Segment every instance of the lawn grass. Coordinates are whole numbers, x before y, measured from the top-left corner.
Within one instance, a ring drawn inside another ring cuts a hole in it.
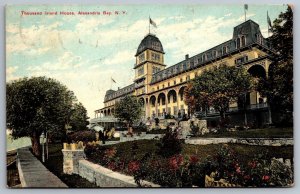
[[[199,137],[215,137],[213,138],[219,137],[223,137],[242,138],[292,138],[293,136],[293,128],[264,128],[262,129],[252,129],[241,131],[235,131],[231,132],[227,131],[219,133],[214,134],[212,133],[206,134]]]
[[[63,171],[63,155],[61,149],[62,151],[63,145],[61,144],[49,144],[49,157],[44,164],[49,170],[65,183],[68,187],[73,188],[92,188],[97,187],[97,185],[89,182],[89,181],[75,174],[71,175],[64,174]]]

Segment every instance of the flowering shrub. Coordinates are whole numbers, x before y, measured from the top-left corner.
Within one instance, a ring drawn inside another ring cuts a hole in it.
[[[249,161],[245,161],[241,162],[234,151],[225,145],[216,153],[200,160],[198,156],[194,155],[184,156],[178,153],[168,156],[163,156],[155,154],[155,152],[149,152],[143,155],[136,156],[139,149],[139,147],[135,141],[132,145],[127,158],[120,158],[115,147],[108,147],[87,145],[85,148],[86,157],[93,158],[93,162],[98,163],[112,170],[122,172],[133,176],[137,184],[141,186],[141,181],[146,180],[160,185],[163,187],[191,187],[195,185],[199,187],[205,187],[205,176],[209,175],[216,181],[226,181],[232,185],[246,187],[265,187],[288,186],[293,185],[293,169],[276,159],[268,160],[262,156],[255,157]]]
[[[182,143],[178,136],[178,134],[177,130],[172,131],[172,129],[168,127],[165,134],[158,145],[158,154],[164,157],[170,157],[174,155],[179,154],[182,150]]]

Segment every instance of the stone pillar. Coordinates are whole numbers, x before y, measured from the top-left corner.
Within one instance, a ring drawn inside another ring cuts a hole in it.
[[[81,148],[75,144],[68,144],[64,143],[64,149],[62,150],[63,154],[63,172],[66,174],[78,174],[79,172],[79,160],[84,159],[85,157],[84,150],[82,146]]]

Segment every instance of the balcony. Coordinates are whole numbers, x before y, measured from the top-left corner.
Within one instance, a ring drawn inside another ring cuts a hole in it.
[[[252,104],[247,106],[247,109],[250,110],[259,109],[268,108],[268,103],[261,103],[257,104]]]
[[[118,122],[118,119],[112,116],[107,116],[103,117],[100,117],[91,119],[90,122],[91,124],[95,123],[108,122]]]

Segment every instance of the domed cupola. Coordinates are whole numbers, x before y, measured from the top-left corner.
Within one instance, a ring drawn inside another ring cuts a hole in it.
[[[147,49],[153,50],[154,51],[159,52],[164,54],[163,46],[162,45],[159,39],[153,34],[148,34],[148,35],[144,37],[144,38],[141,42],[138,48],[135,56],[137,56],[141,53]]]

